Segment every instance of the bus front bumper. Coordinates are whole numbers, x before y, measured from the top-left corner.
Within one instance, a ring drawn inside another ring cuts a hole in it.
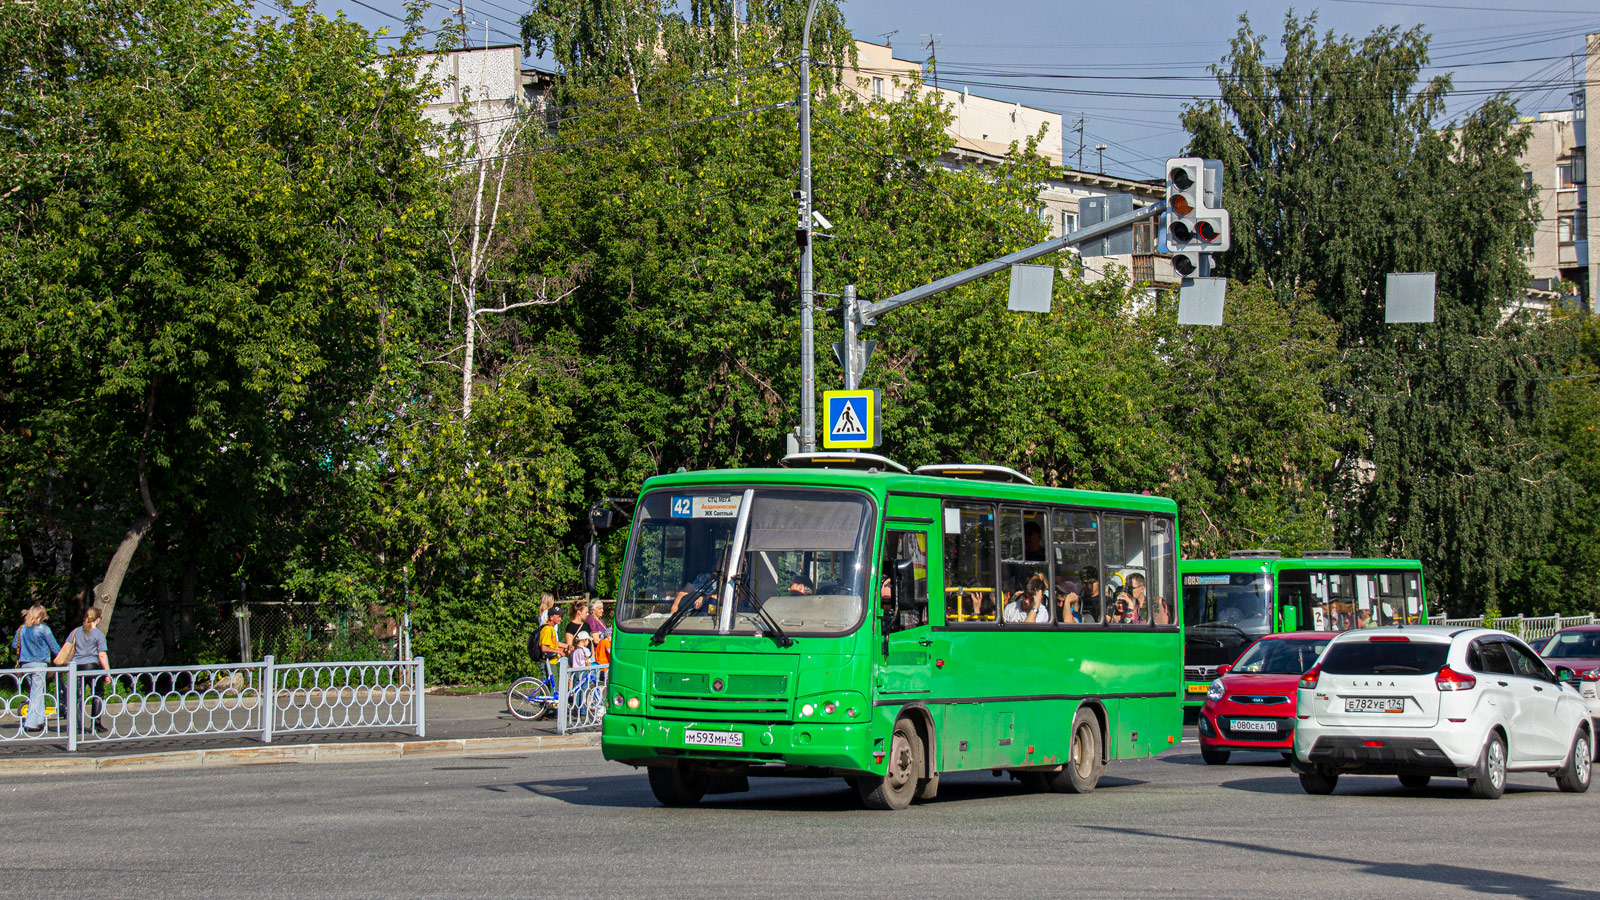
[[[763,724],[711,721],[672,721],[608,713],[602,720],[602,751],[606,759],[636,765],[650,765],[685,759],[728,764],[779,765],[866,772],[885,769],[880,757],[873,756],[884,748],[874,746],[869,723],[807,723]],[[702,741],[707,733],[714,735],[715,745],[689,743],[686,735],[694,731]]]

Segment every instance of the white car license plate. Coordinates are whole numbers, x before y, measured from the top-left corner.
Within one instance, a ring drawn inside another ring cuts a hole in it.
[[[742,732],[713,731],[686,729],[684,741],[687,745],[718,747],[743,747],[743,736]]]
[[[1232,723],[1232,730],[1240,732],[1260,732],[1275,733],[1277,729],[1276,723],[1268,720],[1235,719]]]
[[[1346,698],[1345,708],[1347,713],[1361,712],[1366,713],[1403,713],[1405,708],[1405,700],[1401,698]]]

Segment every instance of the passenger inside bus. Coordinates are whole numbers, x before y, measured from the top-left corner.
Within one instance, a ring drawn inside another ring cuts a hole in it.
[[[731,544],[725,544],[718,554],[718,562],[715,568],[704,572],[688,582],[679,590],[673,599],[669,612],[676,613],[683,602],[692,602],[695,614],[711,614],[715,612],[715,606],[728,566]]]
[[[1073,624],[1079,622],[1081,613],[1080,586],[1069,578],[1065,572],[1059,572],[1055,585],[1055,613],[1062,624]]]
[[[1170,625],[1175,624],[1175,618],[1171,602],[1167,597],[1163,596],[1156,599],[1152,623],[1156,625]]]
[[[1024,523],[1024,559],[1028,561],[1045,562],[1047,557],[1045,549],[1042,529],[1038,523],[1030,519]]]
[[[1015,593],[1003,611],[1004,622],[1012,623],[1050,623],[1050,615],[1047,582],[1043,575],[1034,574],[1029,580],[1025,588]]]
[[[1127,586],[1132,602],[1135,618],[1130,621],[1144,623],[1150,621],[1150,616],[1147,597],[1147,585],[1145,576],[1140,573],[1132,573],[1127,576]]]
[[[1097,624],[1101,609],[1100,583],[1098,570],[1093,566],[1085,566],[1082,571],[1082,588],[1080,602],[1080,609],[1076,611],[1078,620],[1085,623]]]
[[[792,595],[810,595],[815,592],[812,583],[808,577],[803,574],[797,574],[792,580],[787,592]]]

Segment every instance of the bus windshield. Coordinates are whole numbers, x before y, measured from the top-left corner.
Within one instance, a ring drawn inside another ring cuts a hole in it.
[[[769,632],[763,612],[787,634],[839,634],[853,629],[862,619],[873,506],[864,495],[840,491],[769,489],[732,490],[695,488],[652,492],[643,499],[636,514],[637,524],[628,553],[627,578],[616,619],[624,630],[653,630],[687,606],[673,632],[752,634]],[[733,546],[744,522],[741,547]]]
[[[1219,573],[1215,574],[1185,574],[1183,578],[1183,614],[1186,632],[1186,666],[1213,666],[1235,662],[1241,651],[1259,637],[1272,630],[1271,579],[1266,573]]]

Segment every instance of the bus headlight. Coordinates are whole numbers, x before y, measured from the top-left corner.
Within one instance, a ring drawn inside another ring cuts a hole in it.
[[[638,697],[629,697],[626,706],[631,710],[637,710],[641,705]]]
[[[1224,695],[1224,690],[1221,678],[1212,682],[1209,687],[1206,694],[1207,699],[1213,701],[1219,701],[1223,699]]]

